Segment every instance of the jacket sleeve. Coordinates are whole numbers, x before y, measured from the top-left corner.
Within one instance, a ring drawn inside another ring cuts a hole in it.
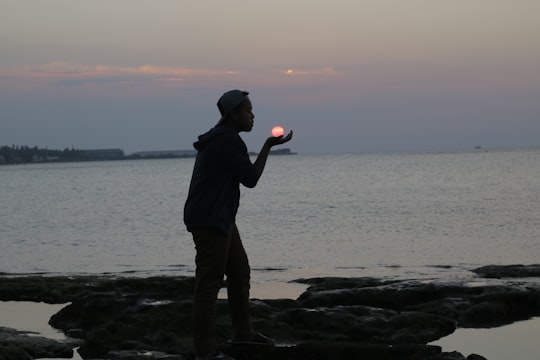
[[[239,135],[235,134],[234,141],[231,141],[229,147],[228,145],[225,151],[224,158],[227,164],[226,165],[231,171],[232,176],[241,184],[249,188],[255,187],[258,181],[258,177],[254,166],[249,157],[247,147]]]

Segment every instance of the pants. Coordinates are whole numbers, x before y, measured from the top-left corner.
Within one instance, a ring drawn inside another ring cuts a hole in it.
[[[212,354],[215,349],[216,330],[215,325],[215,309],[218,293],[223,284],[224,275],[227,275],[227,284],[228,300],[235,338],[249,338],[252,334],[249,305],[250,275],[250,269],[247,256],[241,241],[237,226],[233,224],[228,234],[224,234],[216,229],[210,228],[198,229],[192,233],[196,249],[196,280],[194,297],[193,320],[193,332],[195,352],[196,356],[206,356]]]

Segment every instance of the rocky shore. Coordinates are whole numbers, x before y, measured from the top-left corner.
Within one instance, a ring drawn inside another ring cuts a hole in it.
[[[299,298],[274,300],[252,299],[252,314],[254,327],[283,343],[296,345],[276,347],[248,354],[229,348],[226,341],[230,334],[230,322],[226,300],[218,300],[217,313],[218,334],[222,337],[219,345],[221,350],[237,359],[263,360],[346,359],[408,360],[483,359],[482,354],[465,357],[457,351],[447,353],[429,343],[454,332],[457,327],[495,327],[540,315],[540,265],[490,266],[472,270],[479,277],[504,279],[494,284],[479,284],[428,282],[366,278],[314,278],[296,280],[310,286]],[[84,359],[191,359],[191,313],[194,279],[190,277],[167,277],[133,278],[101,276],[54,277],[50,276],[4,276],[0,277],[0,301],[38,301],[54,304],[70,303],[51,318],[49,323],[66,334],[70,340],[60,341],[34,336],[0,326],[0,359],[72,358],[74,346]]]

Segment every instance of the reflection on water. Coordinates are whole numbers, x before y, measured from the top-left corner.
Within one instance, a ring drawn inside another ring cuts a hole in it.
[[[490,360],[506,360],[510,359],[529,360],[537,360],[539,356],[540,352],[539,336],[540,332],[540,319],[538,317],[530,320],[517,322],[509,325],[496,328],[486,329],[458,329],[452,334],[432,344],[441,346],[444,352],[457,351],[467,356],[473,353],[481,355]]]
[[[51,316],[60,310],[68,304],[50,304],[34,302],[16,301],[8,301],[6,302],[0,302],[0,326],[11,328],[21,331],[27,331],[33,334],[57,340],[62,340],[66,338],[63,333],[47,324]]]
[[[0,301],[0,327],[6,327],[27,332],[31,335],[40,336],[61,341],[66,339],[66,336],[60,331],[52,327],[48,324],[49,318],[69,304],[48,304],[40,302],[14,301]],[[75,349],[72,360],[80,360],[82,359]],[[57,360],[48,357],[46,360]]]

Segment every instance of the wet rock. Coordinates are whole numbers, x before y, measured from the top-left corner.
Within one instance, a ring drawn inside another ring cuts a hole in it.
[[[174,355],[166,354],[161,352],[149,351],[144,351],[128,350],[126,351],[111,351],[105,355],[105,359],[116,360],[185,360],[186,358],[181,355]]]
[[[27,333],[8,328],[0,327],[0,358],[7,360],[11,359],[16,360],[39,358],[71,358],[73,355],[72,347],[76,345],[72,342],[62,342],[38,336],[31,336]]]
[[[466,360],[466,358],[460,353],[456,351],[452,351],[454,352],[443,353],[445,354],[440,354],[434,357],[430,357],[426,360],[435,360],[433,359],[442,360]]]
[[[466,357],[467,360],[487,360],[486,358],[480,355],[474,354],[472,354]]]
[[[87,298],[82,301],[77,301],[63,309],[51,318],[50,325],[62,329],[77,329],[79,334],[83,335],[85,341],[78,352],[85,358],[100,357],[112,350],[141,350],[152,349],[174,354],[180,349],[187,351],[191,344],[191,301],[162,302],[145,299],[140,300],[124,297],[109,297],[102,295],[97,298]]]
[[[525,286],[513,284],[495,286],[491,285],[472,287],[462,285],[433,283],[427,284],[410,281],[380,283],[373,286],[368,286],[365,281],[360,281],[361,286],[351,286],[345,289],[336,289],[333,285],[325,286],[320,283],[310,287],[302,294],[298,300],[303,307],[311,308],[322,307],[330,307],[355,304],[399,311],[413,311],[431,314],[454,320],[459,327],[492,327],[527,319],[533,316],[540,315],[540,291],[538,287]]]
[[[281,316],[282,321],[288,324],[293,329],[288,338],[307,340],[335,341],[340,342],[398,344],[408,343],[423,344],[433,341],[450,334],[455,330],[455,324],[452,320],[438,316],[419,312],[403,312],[360,306],[339,306],[331,308],[297,308],[284,312]]]
[[[452,310],[456,314],[456,318],[459,327],[480,327],[489,328],[509,324],[517,321],[530,319],[531,317],[540,315],[540,291],[538,287],[534,288],[526,286],[513,285],[511,286],[485,286],[477,288],[477,292],[468,297],[462,297],[455,305]]]
[[[0,276],[0,301],[24,301],[45,302],[51,304],[60,304],[74,301],[98,294],[116,294],[126,297],[133,296],[137,298],[168,299],[191,296],[195,278],[189,277],[168,277],[128,278],[102,275],[104,276],[29,276],[8,277]]]
[[[303,306],[310,307],[326,306],[349,305],[360,305],[380,307],[390,309],[401,310],[408,306],[435,300],[445,295],[441,293],[440,288],[433,284],[421,284],[409,282],[394,282],[390,283],[381,283],[374,286],[358,286],[347,288],[328,288],[319,284],[315,286],[311,286],[298,299]]]
[[[532,265],[493,265],[485,266],[471,270],[475,273],[483,277],[488,278],[517,278],[536,277],[540,277],[540,264],[534,264]]]
[[[513,283],[471,287],[466,284],[387,280],[368,278],[334,278],[299,279],[310,287],[298,299],[252,300],[252,319],[255,328],[274,337],[281,343],[291,343],[297,345],[272,348],[248,356],[251,360],[282,359],[401,359],[466,359],[460,353],[443,353],[439,347],[427,344],[453,332],[457,326],[491,327],[540,315],[539,285],[531,282],[524,284]],[[30,300],[69,304],[50,319],[51,325],[82,341],[79,352],[84,359],[177,359],[188,358],[192,351],[191,322],[193,279],[183,277],[122,278],[92,276],[72,277],[35,277],[0,277],[0,297],[4,300]],[[225,340],[232,335],[228,305],[225,300],[219,300],[216,309],[217,331],[220,336],[218,346],[224,352],[234,353],[239,360],[246,358],[246,354],[236,353]],[[25,348],[12,341],[0,343],[0,354],[20,350]]]
[[[5,360],[32,360],[32,357],[21,347],[17,345],[19,344],[10,344],[8,345],[0,345],[0,359]]]
[[[404,344],[392,345],[361,343],[326,341],[319,341],[315,342],[303,342],[294,346],[279,346],[263,351],[257,348],[253,348],[249,350],[227,349],[224,351],[238,360],[317,360],[332,360],[336,359],[359,360],[430,360],[438,360],[443,359],[440,347],[417,344]]]

